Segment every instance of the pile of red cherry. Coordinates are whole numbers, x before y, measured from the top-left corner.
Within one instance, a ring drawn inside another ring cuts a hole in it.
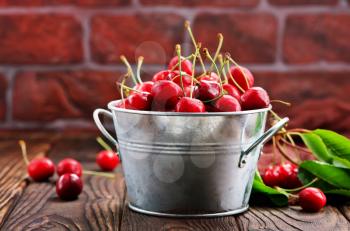
[[[230,112],[263,108],[268,107],[270,103],[269,97],[266,91],[260,87],[253,87],[254,82],[254,78],[252,74],[247,68],[240,66],[231,66],[229,74],[225,77],[226,81],[222,80],[216,72],[206,72],[195,78],[193,64],[188,60],[181,56],[181,65],[177,55],[171,59],[167,70],[162,70],[154,75],[152,81],[142,82],[141,78],[131,90],[130,88],[128,97],[119,101],[116,106],[122,108],[136,110],[168,111],[177,112],[189,112],[193,113],[206,112]],[[122,91],[124,90],[122,85]]]
[[[266,185],[272,187],[280,187],[286,189],[296,189],[292,191],[300,191],[298,195],[298,204],[302,207],[304,211],[312,212],[316,212],[323,208],[326,204],[326,197],[324,193],[320,189],[312,187],[303,187],[302,184],[298,178],[298,166],[290,163],[277,164],[279,165],[269,166],[261,175],[263,180]]]
[[[102,175],[98,172],[87,171],[83,171],[81,163],[74,159],[70,158],[66,158],[62,160],[58,163],[56,168],[52,160],[46,157],[38,157],[28,162],[26,151],[26,147],[24,141],[20,141],[20,146],[21,146],[24,159],[27,164],[27,172],[33,181],[40,182],[46,181],[55,174],[55,169],[59,178],[56,182],[56,192],[59,197],[63,200],[73,200],[77,198],[82,191],[83,187],[83,183],[81,177],[84,173],[94,175]],[[99,152],[96,158],[96,162],[100,168],[104,171],[113,171],[120,162],[118,155],[109,148]]]

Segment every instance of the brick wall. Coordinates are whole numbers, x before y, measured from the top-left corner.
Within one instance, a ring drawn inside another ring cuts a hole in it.
[[[301,126],[309,128],[321,127],[335,129],[342,132],[350,132],[350,1],[341,0],[159,0],[0,0],[0,128],[5,129],[19,128],[24,129],[77,127],[82,128],[93,128],[91,114],[94,108],[105,107],[107,102],[118,97],[114,83],[125,70],[123,65],[119,62],[119,55],[124,54],[133,62],[137,54],[145,56],[144,76],[149,76],[156,71],[161,69],[172,54],[175,43],[182,43],[185,48],[189,48],[190,40],[183,27],[183,22],[187,19],[192,22],[195,33],[202,42],[212,50],[216,45],[216,32],[223,32],[225,39],[224,49],[230,52],[236,60],[250,68],[256,77],[256,82],[269,90],[271,98],[289,101],[294,105],[290,108],[275,105],[277,111],[292,117],[291,126]]]

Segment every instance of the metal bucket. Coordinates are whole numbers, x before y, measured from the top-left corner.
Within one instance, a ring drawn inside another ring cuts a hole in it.
[[[182,113],[128,110],[115,107],[117,101],[113,101],[108,104],[109,111],[102,109],[96,109],[93,116],[97,126],[106,137],[117,146],[121,157],[130,208],[135,211],[152,215],[178,217],[209,217],[236,214],[247,210],[254,174],[263,144],[287,122],[289,118],[285,118],[264,133],[265,124],[269,108],[248,111],[212,113]],[[99,114],[103,114],[113,119],[117,137],[117,141],[108,133],[99,120]]]

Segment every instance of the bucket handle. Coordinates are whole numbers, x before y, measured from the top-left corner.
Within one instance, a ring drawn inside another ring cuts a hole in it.
[[[112,113],[104,109],[96,109],[93,113],[93,118],[96,125],[103,135],[117,147],[118,150],[120,148],[118,148],[119,146],[117,140],[113,138],[113,136],[107,131],[103,125],[100,120],[99,115],[102,114],[113,119],[113,117]]]
[[[274,134],[278,132],[289,120],[289,119],[290,118],[286,117],[282,119],[274,125],[262,135],[255,141],[254,140],[253,144],[244,151],[242,151],[240,156],[239,163],[239,167],[242,168],[246,163],[246,159],[248,154],[257,147],[257,146],[265,143],[272,138]]]

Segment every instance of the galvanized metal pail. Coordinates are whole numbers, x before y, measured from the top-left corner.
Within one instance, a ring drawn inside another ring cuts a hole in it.
[[[265,124],[269,108],[237,112],[203,113],[185,113],[127,110],[115,107],[118,101],[113,101],[108,104],[109,111],[102,109],[96,109],[93,116],[97,126],[106,137],[117,146],[121,157],[123,170],[126,182],[129,206],[132,210],[152,215],[180,217],[207,217],[229,215],[244,212],[248,207],[248,201],[250,196],[254,174],[263,143],[273,136],[289,119],[285,118],[264,133]],[[112,118],[114,123],[117,139],[113,138],[102,125],[99,118],[99,113]]]

